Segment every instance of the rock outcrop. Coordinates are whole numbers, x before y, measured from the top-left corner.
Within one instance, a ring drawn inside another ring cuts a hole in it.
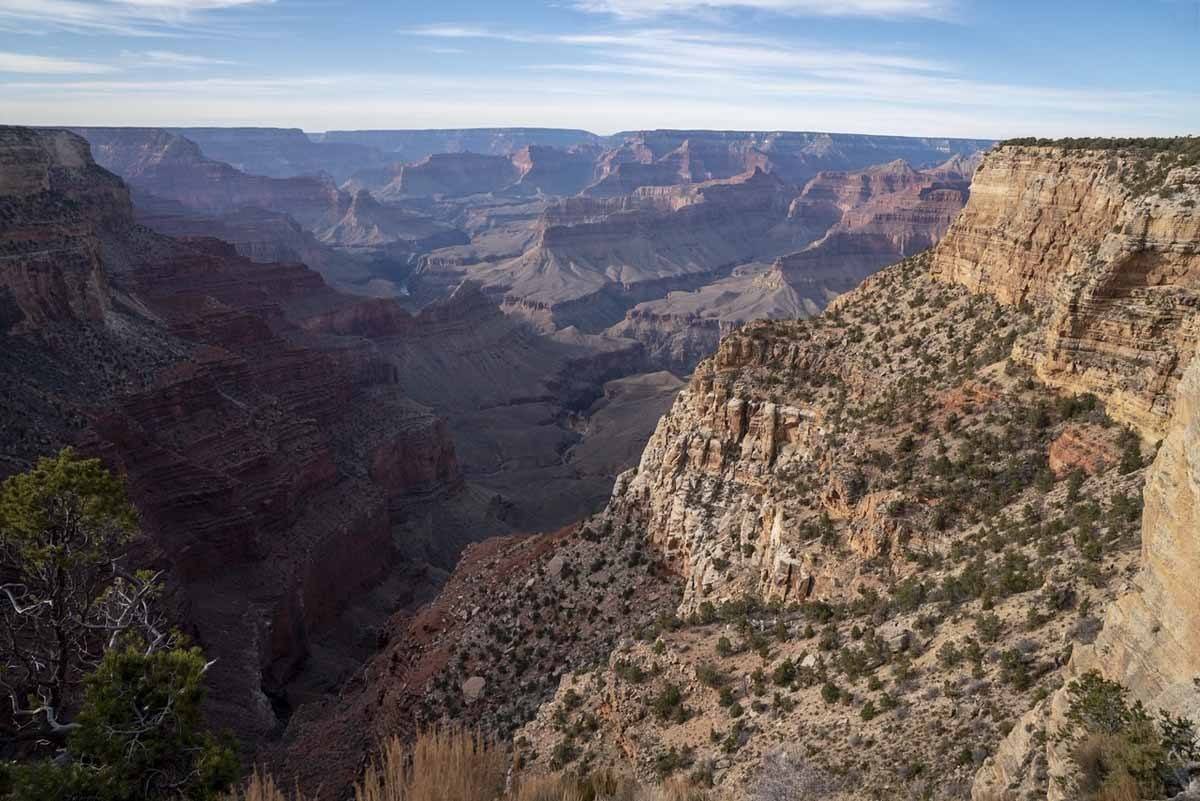
[[[1053,147],[1005,146],[988,155],[975,177],[968,205],[937,250],[933,270],[943,278],[989,294],[1006,303],[1027,303],[1045,317],[1035,336],[1020,344],[1018,353],[1046,382],[1072,392],[1092,392],[1103,398],[1114,417],[1137,426],[1147,439],[1161,439],[1170,418],[1174,389],[1200,338],[1200,217],[1193,208],[1199,197],[1195,167],[1174,169],[1169,154],[1148,154],[1135,150],[1065,150]],[[1136,186],[1147,170],[1163,172],[1157,181],[1145,187]]]
[[[497,191],[515,182],[520,174],[518,168],[508,156],[463,152],[433,154],[420,161],[400,167],[394,180],[379,190],[380,198],[396,198],[430,196],[453,196],[479,194]]]

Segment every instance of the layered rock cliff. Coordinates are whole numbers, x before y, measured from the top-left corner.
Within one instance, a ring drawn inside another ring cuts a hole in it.
[[[497,191],[515,182],[519,176],[518,168],[508,156],[464,153],[435,153],[420,161],[400,167],[394,180],[379,190],[380,196],[386,198],[437,195],[467,195]]]
[[[701,131],[657,130],[619,133],[611,137],[619,143],[598,161],[597,182],[586,191],[600,195],[624,194],[639,186],[652,186],[726,178],[758,168],[778,174],[786,182],[802,185],[824,170],[854,171],[899,159],[919,167],[932,167],[956,156],[968,158],[993,144],[985,140],[933,139],[798,132]]]
[[[1103,629],[1092,646],[1075,648],[1063,680],[1094,670],[1126,687],[1135,700],[1195,720],[1200,718],[1200,696],[1194,680],[1200,672],[1200,653],[1194,626],[1200,600],[1191,579],[1200,563],[1197,538],[1197,398],[1200,393],[1200,368],[1194,355],[1197,338],[1197,175],[1194,167],[1179,166],[1173,153],[1146,154],[1128,150],[1067,153],[1042,147],[1004,148],[995,168],[1003,169],[1018,190],[1003,194],[1006,203],[1033,192],[1045,198],[1062,198],[1043,212],[1058,235],[1046,264],[1029,241],[1014,246],[1008,233],[982,248],[966,244],[974,235],[963,230],[960,247],[947,255],[943,269],[977,286],[997,285],[996,294],[1045,306],[1043,329],[1013,351],[1056,384],[1090,389],[1109,399],[1113,413],[1137,425],[1146,439],[1163,440],[1146,485],[1140,569],[1129,592],[1108,608]],[[1063,726],[1068,698],[1060,691],[1025,715],[977,777],[972,796],[981,801],[1030,797],[1065,798],[1058,779],[1070,773],[1068,755],[1052,736]]]
[[[642,341],[663,365],[686,373],[716,348],[721,337],[747,321],[758,319],[790,319],[818,313],[834,297],[849,290],[878,269],[936,244],[967,200],[970,175],[957,172],[974,166],[962,160],[927,171],[917,171],[902,160],[856,172],[822,172],[812,179],[789,204],[787,216],[770,227],[768,249],[759,253],[784,252],[768,269],[747,265],[737,268],[733,274],[692,292],[679,292],[635,306],[610,332]],[[629,198],[651,193],[644,188]]]
[[[345,202],[333,181],[326,176],[303,176],[288,178],[274,178],[243,173],[226,163],[207,158],[197,145],[184,137],[156,128],[82,128],[74,130],[91,143],[97,163],[122,177],[134,188],[175,201],[197,210],[222,212],[249,206],[287,213],[309,229],[326,218]]]
[[[422,251],[464,243],[469,240],[463,232],[411,210],[381,203],[367,190],[358,190],[339,216],[333,217],[328,225],[317,225],[315,232],[322,242],[341,248],[359,249],[389,247],[393,249],[403,248],[414,251]]]
[[[126,475],[145,535],[140,558],[166,570],[177,618],[216,661],[208,713],[251,743],[278,728],[288,709],[287,685],[307,658],[311,641],[400,558],[392,530],[408,498],[456,492],[462,481],[444,422],[401,394],[379,351],[364,339],[312,338],[293,322],[320,309],[347,302],[303,265],[255,264],[214,239],[180,243],[135,225],[125,185],[92,162],[86,141],[68,132],[4,128],[0,132],[3,263],[0,280],[5,312],[0,364],[6,390],[0,405],[5,474],[69,443],[98,455]]]
[[[773,748],[799,749],[807,778],[829,769],[818,785],[826,797],[966,797],[973,782],[975,799],[1062,798],[1068,758],[1052,737],[1066,711],[1062,680],[1095,669],[1127,686],[1133,698],[1178,715],[1197,717],[1196,592],[1188,583],[1196,565],[1195,393],[1200,389],[1200,366],[1179,378],[1195,349],[1196,169],[1170,148],[1075,149],[1007,146],[985,158],[965,211],[933,254],[884,271],[834,302],[814,326],[752,324],[726,338],[714,358],[701,364],[649,442],[638,469],[621,476],[607,511],[590,525],[625,536],[645,537],[683,579],[684,635],[661,630],[653,648],[632,644],[616,650],[599,675],[564,678],[554,699],[521,734],[539,768],[552,769],[564,753],[599,762],[695,765],[737,797]],[[1106,412],[1154,440],[1169,431],[1146,487],[1140,571],[1129,594],[1119,577],[1135,570],[1142,470]],[[867,680],[886,692],[849,721],[827,705],[862,700],[857,682],[898,657],[907,654],[894,677]],[[663,678],[687,709],[674,718],[645,714],[660,704]],[[821,689],[823,704],[802,691],[767,703],[768,685]],[[743,649],[758,651],[767,664],[756,674],[735,656]],[[587,722],[601,733],[586,746],[571,731]],[[880,740],[873,721],[904,708]],[[816,651],[787,644],[813,635],[824,621]],[[916,626],[905,634],[904,608],[918,610]],[[723,751],[705,759],[707,730]],[[802,602],[800,615],[780,614],[780,603]],[[835,205],[846,197],[832,191],[814,200]],[[955,674],[963,658],[974,663],[970,678]],[[922,704],[907,706],[902,696],[919,688]],[[759,611],[747,597],[777,602]],[[883,765],[910,765],[889,778]],[[1107,608],[1103,626],[1088,610]],[[879,759],[859,761],[865,747]]]
[[[1018,354],[1046,382],[1073,392],[1093,392],[1105,398],[1113,416],[1137,426],[1148,439],[1159,439],[1165,434],[1177,383],[1200,338],[1200,217],[1194,210],[1199,195],[1196,167],[1175,167],[1175,155],[1139,152],[1136,148],[1068,151],[1055,147],[1006,146],[989,155],[974,179],[969,204],[935,253],[934,274],[1012,304],[1028,303],[1044,318],[1036,334],[1020,344]],[[1146,173],[1159,173],[1147,183]]]
[[[791,190],[775,177],[757,170],[737,178],[669,188],[642,188],[630,196],[601,200],[577,198],[549,207],[542,217],[537,245],[517,258],[474,270],[472,274],[503,295],[511,309],[545,327],[577,326],[596,332],[618,321],[635,302],[664,295],[669,289],[698,287],[760,254],[772,255],[779,250],[769,231],[784,216]]]

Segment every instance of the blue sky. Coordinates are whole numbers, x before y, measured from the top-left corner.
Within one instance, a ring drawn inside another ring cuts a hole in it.
[[[0,0],[0,122],[35,124],[189,125],[265,125],[302,127],[306,130],[527,125],[586,128],[599,133],[652,127],[815,130],[945,136],[1200,134],[1200,0],[1037,0],[741,0],[422,0]]]

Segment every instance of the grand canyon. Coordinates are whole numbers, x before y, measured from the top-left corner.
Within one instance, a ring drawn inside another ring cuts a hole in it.
[[[0,130],[0,799],[283,801],[884,801],[1191,801],[1200,795],[1200,143],[1192,137],[984,138],[682,127],[595,133],[583,128],[356,126],[354,113],[322,129],[214,124],[210,115],[181,115],[175,124],[122,124],[156,114],[72,114],[68,103],[52,118]],[[633,40],[457,26],[409,26],[398,31],[468,60],[466,42],[517,48],[640,47],[643,19],[808,19],[806,7],[609,1],[566,5],[563,14],[605,15]],[[237,5],[113,3],[111,23],[67,7],[46,38],[183,36],[183,25]],[[751,84],[776,65],[765,39],[717,41],[661,26],[651,32],[679,65],[627,55],[620,68],[664,80],[701,44]],[[857,54],[852,71],[893,70],[941,97],[940,63]],[[239,65],[147,51],[166,70]],[[177,82],[186,92],[239,91],[200,80]],[[43,18],[0,7],[0,26]],[[53,68],[90,74],[82,60]]]

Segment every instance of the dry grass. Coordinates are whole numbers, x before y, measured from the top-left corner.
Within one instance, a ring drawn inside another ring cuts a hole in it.
[[[508,797],[508,801],[706,801],[707,794],[695,787],[685,779],[676,777],[657,787],[647,787],[630,778],[611,771],[598,771],[584,778],[580,778],[565,774],[533,775],[522,777],[513,791]]]
[[[297,791],[289,797],[275,783],[272,777],[256,768],[243,789],[234,791],[226,797],[223,801],[305,801],[304,796]]]
[[[1078,788],[1083,798],[1089,801],[1137,801],[1144,797],[1138,784],[1122,763],[1121,757],[1129,752],[1129,745],[1120,736],[1106,733],[1092,733],[1074,747],[1070,755],[1078,770]]]
[[[489,801],[503,794],[508,758],[503,749],[480,733],[451,728],[441,727],[421,733],[410,747],[394,737],[387,742],[379,760],[370,766],[355,789],[355,801]]]
[[[411,746],[394,737],[387,741],[378,760],[369,766],[354,792],[355,801],[706,801],[708,795],[680,777],[656,787],[646,787],[629,777],[610,771],[598,771],[582,778],[566,774],[520,776],[509,791],[505,788],[509,759],[504,748],[479,733],[451,727],[442,727],[423,732]],[[256,769],[244,788],[227,796],[223,801],[306,801],[299,793],[289,795],[280,790],[271,777]]]

